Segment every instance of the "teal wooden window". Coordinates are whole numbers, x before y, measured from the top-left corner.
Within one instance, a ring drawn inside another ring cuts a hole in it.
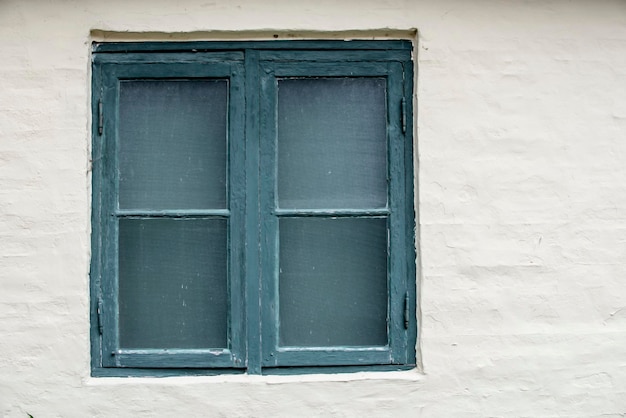
[[[394,370],[414,367],[417,327],[415,317],[415,214],[413,205],[412,46],[408,41],[271,41],[255,42],[104,43],[93,46],[93,159],[92,263],[91,267],[92,373],[97,376],[164,375],[230,373],[291,373],[362,370]]]

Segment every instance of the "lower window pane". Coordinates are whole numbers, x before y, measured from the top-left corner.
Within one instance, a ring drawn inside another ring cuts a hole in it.
[[[280,222],[279,317],[279,346],[302,346],[313,347],[336,346],[382,346],[388,343],[387,330],[387,220],[382,218],[282,218]]]
[[[128,348],[226,348],[228,308],[227,297],[227,220],[220,219],[120,219],[119,226],[119,328],[120,347]]]

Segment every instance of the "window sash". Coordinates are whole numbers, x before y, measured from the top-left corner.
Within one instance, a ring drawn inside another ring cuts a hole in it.
[[[106,63],[96,68],[96,78],[101,78],[100,84],[105,115],[102,138],[94,138],[103,161],[101,172],[93,174],[103,178],[99,188],[99,220],[101,239],[102,264],[101,268],[100,289],[102,300],[100,317],[102,329],[101,361],[102,367],[179,367],[183,364],[199,367],[241,367],[245,362],[245,349],[242,269],[244,204],[236,195],[245,187],[244,154],[240,151],[243,147],[244,133],[244,93],[243,66],[241,62],[219,63],[169,63],[137,63],[115,64]],[[162,217],[188,219],[194,218],[211,219],[227,219],[228,241],[227,277],[229,294],[227,349],[130,350],[121,348],[119,342],[119,307],[118,303],[119,283],[118,249],[119,235],[119,220],[132,218],[155,219]],[[228,208],[210,210],[155,210],[151,208],[120,210],[118,205],[119,171],[119,155],[118,116],[120,83],[126,80],[165,80],[170,79],[225,79],[229,80],[227,139],[227,178]]]
[[[271,53],[277,61],[261,61],[261,99],[266,105],[261,110],[261,171],[272,175],[262,176],[261,193],[261,240],[264,244],[261,251],[262,291],[263,354],[262,365],[266,367],[287,366],[317,366],[375,364],[401,364],[407,362],[407,333],[402,322],[405,295],[408,290],[406,284],[407,271],[404,250],[404,223],[406,218],[404,201],[405,183],[404,139],[402,132],[399,100],[403,95],[403,68],[399,62],[346,62],[340,61],[306,64],[281,61],[281,51]],[[386,79],[387,133],[388,207],[381,209],[337,209],[299,210],[277,209],[277,115],[278,79],[291,77],[305,78],[344,77],[380,77]],[[388,344],[381,347],[279,347],[279,340],[278,275],[278,225],[280,217],[375,217],[381,215],[388,217]]]

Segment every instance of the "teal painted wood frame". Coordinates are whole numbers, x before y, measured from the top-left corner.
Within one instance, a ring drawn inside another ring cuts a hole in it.
[[[91,285],[91,341],[92,375],[97,376],[119,376],[219,374],[246,371],[251,374],[330,372],[361,370],[395,370],[414,367],[415,363],[415,344],[417,336],[415,270],[415,214],[413,200],[413,119],[412,106],[413,84],[412,44],[406,41],[264,41],[251,42],[108,43],[94,45],[92,95],[92,165],[93,189]],[[275,115],[268,111],[276,97],[271,85],[281,76],[313,77],[346,76],[383,77],[387,79],[388,141],[390,188],[390,205],[383,210],[299,211],[271,208],[276,178],[259,175],[260,166],[274,165],[272,131]],[[277,324],[270,306],[276,294],[275,268],[277,254],[262,250],[276,244],[276,219],[281,216],[332,216],[339,217],[389,217],[389,345],[382,347],[342,347],[307,349],[280,348],[276,345]],[[229,347],[225,350],[123,350],[119,348],[117,293],[118,219],[127,218],[226,218],[229,222]],[[188,78],[220,78],[229,80],[228,171],[229,209],[200,211],[120,210],[117,206],[117,113],[120,81],[136,79],[184,79]],[[408,327],[404,328],[405,294],[408,298]],[[100,102],[104,116],[101,136],[98,125]]]
[[[378,41],[360,40],[273,40],[269,41],[206,41],[156,42],[119,42],[103,43],[93,42],[92,53],[120,53],[125,54],[139,52],[204,52],[243,50],[338,50],[344,51],[348,50],[369,51],[404,51],[403,60],[413,49],[412,42],[405,40],[382,40]]]

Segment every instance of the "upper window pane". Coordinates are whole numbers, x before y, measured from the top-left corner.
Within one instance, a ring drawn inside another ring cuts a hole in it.
[[[315,209],[324,208],[335,209],[350,208],[381,208],[387,205],[387,151],[386,128],[386,80],[382,78],[301,78],[278,80],[278,203],[281,208]]]
[[[157,80],[151,81],[124,81],[120,83],[119,112],[119,206],[123,209],[201,209],[226,207],[226,148],[228,84],[226,80]]]

